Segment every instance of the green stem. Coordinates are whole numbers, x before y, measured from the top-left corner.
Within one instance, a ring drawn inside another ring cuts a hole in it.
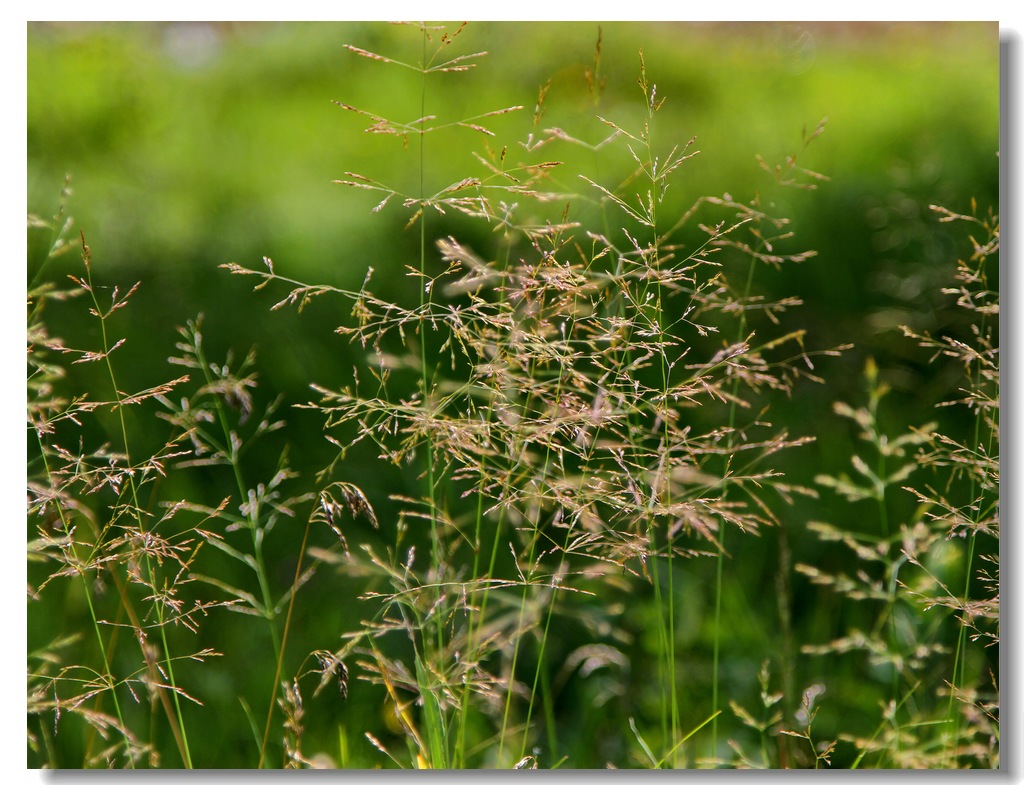
[[[92,599],[92,587],[87,577],[87,571],[80,569],[75,569],[82,582],[83,590],[103,664],[103,673],[108,683],[118,721],[121,728],[126,730],[119,699],[117,694],[109,657],[100,629],[99,620]],[[63,505],[57,503],[56,508],[61,520],[63,532],[68,541],[72,543],[71,526],[66,515]],[[53,482],[46,449],[42,438],[38,437],[45,475],[52,486]],[[129,768],[135,768],[130,741],[126,735],[124,741]]]
[[[419,291],[420,317],[418,325],[423,406],[428,414],[432,405],[430,383],[431,372],[428,362],[426,339],[427,311],[432,304],[433,290],[427,291],[427,245],[425,169],[426,163],[425,140],[426,132],[425,119],[426,115],[428,62],[427,53],[427,32],[424,27],[421,31],[422,49],[419,137],[419,154],[420,266]],[[443,578],[441,571],[445,562],[442,548],[436,489],[435,450],[433,441],[426,439],[426,478],[429,507],[432,562],[438,571],[434,599],[435,608],[441,599]],[[438,716],[437,721],[428,723],[432,758],[447,756],[447,745],[444,738],[446,727],[442,717]],[[437,611],[433,616],[434,638],[432,646],[438,660],[444,651],[444,629],[443,614]],[[428,715],[440,714],[441,709],[433,695],[423,694],[424,710],[433,709]],[[426,666],[430,656],[424,635],[423,663],[418,665],[418,675],[431,672]],[[435,768],[447,766],[447,761],[434,759],[429,762]],[[421,691],[430,687],[421,681]]]
[[[282,668],[284,647],[274,621],[274,605],[263,555],[258,506],[253,505],[247,514],[247,524],[252,540],[254,567],[262,598],[263,614],[268,626],[278,671]],[[230,465],[240,499],[244,503],[249,495],[236,442],[232,435],[226,412],[219,396],[214,396],[214,404],[218,421],[223,435],[223,452]],[[210,372],[210,365],[205,356],[197,326],[193,335],[193,347],[207,386],[213,385],[214,380]],[[275,708],[278,682],[275,675],[267,712],[267,728],[269,729]],[[266,753],[267,735],[261,744],[258,768],[262,768]]]
[[[953,733],[948,742],[946,749],[947,762],[952,751],[956,749],[961,732],[962,716],[956,709],[956,691],[965,683],[966,658],[964,654],[967,643],[967,624],[965,620],[961,620],[958,632],[956,649],[952,671],[952,681],[946,716],[946,722],[953,725]],[[969,601],[976,542],[976,534],[971,533],[965,567],[963,598],[964,606]],[[973,523],[977,522],[983,514],[983,505],[975,502],[978,494],[977,479],[972,471],[969,475],[969,497],[972,505]],[[976,453],[982,441],[981,432],[983,417],[980,412],[975,417],[971,448]],[[998,439],[998,430],[990,429],[988,435],[986,454],[991,455],[994,442]],[[989,330],[987,315],[981,314],[979,335],[988,335]],[[980,382],[968,367],[969,388],[974,389],[980,388]],[[979,275],[983,286],[987,287],[987,279],[983,270],[984,257],[979,261]]]
[[[717,545],[715,591],[714,630],[712,676],[712,708],[713,716],[711,732],[712,756],[717,755],[717,739],[719,707],[719,684],[721,637],[721,615],[724,580],[725,542],[725,525],[720,528]],[[738,379],[733,381],[728,423],[729,431],[727,442],[728,447],[723,478],[728,475],[732,458],[730,451],[734,443],[734,432],[737,410],[736,401],[739,383]],[[756,257],[751,256],[743,297],[748,298],[752,290],[756,261]],[[742,340],[747,327],[745,310],[741,309],[736,338],[737,343]],[[723,501],[728,494],[728,484],[722,494]]]
[[[110,357],[111,346],[105,321],[113,310],[104,311],[97,298],[91,274],[90,252],[83,238],[83,260],[85,265],[88,288],[100,326],[104,362],[115,397],[119,428],[125,455],[126,466],[132,466],[123,400]],[[158,600],[154,605],[168,679],[174,702],[174,715],[167,713],[185,768],[192,768],[188,744],[167,636],[163,606]],[[145,531],[134,472],[128,472],[128,485],[131,498],[133,515],[140,533]],[[154,592],[160,591],[149,555],[145,554],[144,560],[148,583]],[[143,652],[148,664],[150,657]]]

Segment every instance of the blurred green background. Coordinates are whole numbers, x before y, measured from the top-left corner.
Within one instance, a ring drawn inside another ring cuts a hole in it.
[[[608,134],[594,114],[634,125],[640,116],[639,49],[664,104],[653,141],[666,150],[695,136],[699,155],[684,165],[670,192],[668,212],[684,209],[699,196],[729,194],[745,202],[771,183],[754,156],[773,164],[800,150],[801,138],[827,116],[826,132],[801,153],[797,163],[831,178],[814,191],[772,189],[779,213],[791,216],[796,248],[817,250],[816,259],[759,277],[762,290],[804,300],[792,322],[808,328],[810,350],[852,343],[856,348],[818,367],[830,384],[801,387],[792,401],[779,401],[773,422],[818,439],[798,455],[780,457],[780,467],[797,482],[812,483],[815,473],[844,471],[856,446],[849,424],[830,415],[833,400],[864,403],[863,363],[874,356],[893,391],[884,413],[897,433],[935,418],[932,406],[951,395],[956,375],[898,336],[898,324],[940,332],[960,329],[939,309],[964,241],[930,215],[932,202],[959,211],[998,209],[998,29],[994,23],[473,23],[459,36],[458,51],[489,53],[469,74],[440,75],[428,97],[431,113],[449,121],[516,104],[526,108],[488,122],[513,161],[523,156],[539,88],[551,80],[539,128],[561,127],[593,144]],[[106,285],[142,286],[114,324],[129,340],[120,356],[123,387],[134,391],[170,378],[177,326],[203,312],[208,356],[257,350],[261,401],[283,395],[286,405],[305,402],[310,384],[343,385],[360,359],[334,331],[347,315],[341,302],[317,302],[300,316],[292,309],[268,311],[284,291],[251,292],[251,282],[217,268],[228,261],[256,267],[268,255],[281,274],[309,282],[357,288],[371,264],[388,297],[415,297],[402,272],[418,260],[418,232],[402,231],[407,216],[395,203],[374,215],[375,196],[331,183],[351,170],[415,192],[415,145],[363,132],[369,122],[332,104],[338,101],[406,121],[417,118],[419,82],[414,73],[366,60],[343,48],[344,43],[414,61],[420,48],[416,27],[340,23],[33,23],[28,26],[28,211],[52,217],[67,174],[73,191],[68,208],[92,249],[95,276]],[[823,564],[837,556],[801,532],[804,521],[817,518],[857,531],[861,514],[854,504],[832,510],[795,509],[792,530],[769,534],[736,551],[731,568],[744,575],[725,599],[732,657],[724,670],[736,693],[755,692],[757,667],[792,644],[778,640],[775,591],[780,537],[786,538],[794,560]],[[195,741],[194,758],[205,766],[252,766],[252,742],[237,696],[263,706],[272,663],[241,673],[213,661],[197,669],[203,700],[221,713],[211,732]],[[326,572],[302,594],[300,636],[289,645],[296,658],[313,648],[334,648],[359,617],[354,585]],[[264,454],[252,455],[252,476],[272,476],[281,449],[290,444],[292,467],[308,477],[335,457],[315,412],[285,410],[290,426]],[[679,590],[691,614],[679,624],[689,683],[706,686],[712,566],[689,565]],[[362,729],[382,727],[382,710],[372,693],[354,684],[350,701],[336,716],[311,720],[311,734],[336,756],[339,723],[358,765],[384,763],[362,738]],[[471,152],[483,150],[480,134],[459,130],[429,138],[428,191],[481,171]],[[822,708],[822,736],[853,722],[870,729],[876,707],[859,694],[857,665],[805,657],[801,678],[827,678],[848,693],[834,698],[864,710],[838,717]],[[793,614],[800,642],[825,642],[841,630],[835,601],[793,576]],[[58,280],[81,266],[75,253],[44,264],[49,233],[29,230],[28,280]],[[79,303],[50,312],[51,331],[86,345],[97,333]],[[623,750],[587,747],[592,715],[576,718],[581,740],[569,765],[603,765]],[[348,471],[373,499],[385,497],[395,479],[364,462]],[[230,652],[261,644],[247,627],[223,624],[211,645]],[[55,609],[30,608],[29,648],[53,636]],[[585,80],[600,30],[603,95],[596,102]],[[232,491],[229,478],[213,474],[205,487],[184,489],[211,502]],[[614,185],[628,169],[628,157],[616,152],[593,177]],[[476,229],[439,217],[427,223],[430,238]],[[551,145],[550,158],[594,156]],[[293,534],[277,531],[281,552],[294,552]],[[587,704],[568,699],[559,709],[569,718]],[[633,620],[642,649],[643,618]],[[287,587],[291,564],[276,577]],[[963,425],[949,412],[952,433]]]

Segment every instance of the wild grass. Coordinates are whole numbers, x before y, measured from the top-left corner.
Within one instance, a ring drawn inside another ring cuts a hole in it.
[[[999,250],[999,220],[993,213],[981,216],[972,202],[970,214],[959,214],[939,206],[931,206],[941,221],[968,225],[970,253],[957,261],[955,285],[943,289],[964,317],[959,326],[963,333],[937,337],[902,327],[904,335],[931,353],[930,361],[949,356],[961,370],[960,397],[940,404],[967,408],[966,428],[961,439],[940,433],[935,422],[916,425],[898,436],[885,433],[879,426],[879,410],[887,390],[873,361],[866,367],[867,405],[856,409],[837,401],[836,414],[854,421],[862,440],[870,446],[868,459],[856,453],[851,460],[854,475],[820,476],[817,481],[855,503],[866,501],[875,506],[875,530],[861,533],[844,532],[826,523],[808,524],[823,540],[841,542],[856,560],[856,574],[830,574],[810,565],[797,565],[798,570],[850,600],[876,605],[875,622],[869,632],[855,629],[826,645],[808,645],[806,651],[823,654],[856,652],[867,658],[872,669],[887,676],[892,689],[880,704],[878,725],[869,737],[847,736],[858,750],[854,768],[875,757],[876,765],[903,768],[998,767],[998,673],[990,666],[979,666],[977,647],[996,646],[999,640],[998,538],[999,534],[999,434],[998,289],[993,287],[991,266]],[[890,521],[888,500],[894,494],[911,494],[918,504],[907,520]]]
[[[279,296],[275,309],[334,300],[347,316],[336,329],[361,356],[347,384],[334,388],[311,378],[312,399],[297,406],[320,417],[336,457],[313,478],[290,471],[285,451],[272,477],[253,476],[249,458],[287,430],[278,399],[258,411],[255,356],[209,360],[199,317],[181,329],[173,363],[187,373],[131,395],[119,389],[116,314],[132,296],[94,281],[90,248],[74,243],[63,214],[33,224],[54,231],[53,254],[79,248],[84,271],[68,290],[34,284],[29,291],[30,603],[85,602],[89,628],[55,635],[29,655],[29,748],[43,766],[217,766],[191,757],[188,740],[202,713],[202,671],[191,667],[188,689],[179,663],[225,657],[235,669],[261,660],[274,675],[237,696],[250,725],[248,759],[254,767],[372,765],[423,768],[827,766],[845,743],[856,749],[854,767],[998,766],[997,674],[981,673],[976,647],[998,644],[998,549],[974,544],[979,535],[998,540],[998,296],[983,267],[998,252],[998,218],[939,212],[943,220],[972,223],[981,232],[954,288],[972,340],[907,332],[907,338],[964,366],[964,398],[974,429],[960,442],[925,424],[893,438],[877,422],[886,387],[875,364],[866,367],[867,404],[836,403],[872,450],[851,460],[859,480],[821,475],[815,488],[784,476],[777,460],[814,440],[772,420],[775,404],[825,380],[825,370],[848,346],[822,348],[799,322],[800,299],[766,297],[758,281],[783,267],[815,263],[774,204],[785,188],[814,189],[828,178],[803,166],[823,120],[780,165],[758,161],[767,181],[758,193],[693,196],[683,208],[665,195],[682,189],[696,139],[678,139],[658,121],[664,98],[639,52],[636,111],[614,107],[576,134],[542,125],[548,88],[540,88],[525,138],[505,144],[489,125],[526,112],[526,102],[458,119],[441,117],[437,92],[480,63],[485,53],[457,53],[466,30],[418,25],[414,57],[348,46],[354,64],[405,71],[420,91],[414,119],[389,119],[377,109],[337,105],[414,160],[414,190],[385,182],[372,172],[347,171],[337,184],[372,195],[371,213],[417,235],[418,254],[402,268],[413,285],[409,298],[379,296],[372,262],[359,289],[304,282],[286,274],[287,262],[223,266]],[[836,494],[871,506],[872,532],[845,532],[823,521],[806,524],[813,536],[849,549],[858,566],[853,576],[799,564],[796,571],[853,603],[875,607],[873,629],[805,646],[806,655],[862,653],[886,686],[873,733],[825,738],[815,724],[828,684],[793,685],[797,662],[782,663],[788,695],[776,691],[768,662],[759,671],[760,708],[745,708],[721,664],[729,642],[725,585],[745,580],[731,560],[738,543],[780,528],[799,530],[794,502]],[[307,653],[288,649],[298,605],[340,601],[305,588],[333,569],[358,586],[357,626],[323,630],[325,645]],[[711,563],[710,677],[690,671],[680,635],[682,585]],[[356,686],[374,696],[384,718],[344,720],[362,727],[363,751],[355,755],[342,728],[337,749],[310,750],[306,730],[315,712],[340,712]],[[98,325],[94,345],[70,346],[47,331],[46,309],[84,297]],[[445,177],[430,148],[436,134],[460,134],[482,141],[459,178]],[[242,652],[205,647],[209,626],[232,611],[252,617],[252,645]],[[232,495],[211,501],[174,497],[174,474],[226,473]],[[586,695],[578,713],[608,713],[585,761],[564,705]],[[891,520],[888,504],[895,493],[912,493],[920,506],[911,521]],[[371,454],[394,489],[376,498],[365,480]],[[282,526],[302,529],[297,551],[270,546]],[[601,38],[587,80],[600,107]],[[92,378],[72,374],[79,364],[103,370]],[[636,629],[641,604],[652,629]],[[645,634],[653,643],[649,656],[635,644]],[[464,228],[472,243],[441,229]],[[178,757],[165,759],[168,733]],[[942,571],[955,555],[962,569]]]
[[[414,576],[412,548],[401,566],[398,543],[385,559],[370,551],[370,562],[386,572],[395,592],[382,598],[393,622],[360,637],[401,631],[413,646],[415,670],[406,664],[404,683],[424,711],[425,735],[408,724],[416,761],[432,766],[465,759],[463,715],[473,692],[501,693],[499,761],[518,718],[528,728],[535,713],[548,712],[540,686],[550,625],[562,594],[581,591],[611,569],[652,581],[660,608],[661,676],[667,691],[659,713],[665,748],[653,763],[678,755],[682,730],[676,691],[672,560],[724,551],[724,526],[751,532],[775,519],[756,487],[777,480],[772,470],[756,468],[775,452],[800,444],[763,422],[738,416],[764,388],[783,392],[814,367],[797,331],[754,342],[751,313],[774,317],[796,302],[766,302],[751,292],[754,265],[803,262],[810,254],[777,255],[771,244],[789,238],[784,221],[728,197],[699,199],[688,212],[664,222],[657,213],[672,176],[692,154],[691,143],[659,155],[651,141],[659,99],[640,55],[639,85],[647,111],[641,128],[630,130],[602,117],[612,133],[605,145],[622,138],[637,168],[615,190],[580,174],[591,193],[560,194],[540,188],[559,162],[546,160],[512,169],[504,164],[506,151],[484,163],[485,172],[436,189],[431,196],[408,197],[359,172],[339,183],[384,195],[375,211],[400,198],[421,228],[418,304],[407,308],[372,296],[370,275],[359,293],[305,285],[279,277],[269,259],[264,272],[230,268],[294,287],[278,306],[329,293],[349,299],[356,325],[338,328],[368,350],[369,395],[354,385],[311,404],[327,414],[326,428],[354,427],[338,444],[372,440],[394,464],[412,463],[421,450],[426,493],[411,514],[429,523],[431,556],[424,575]],[[452,237],[437,240],[442,266],[428,273],[422,240],[429,212],[453,210],[490,223],[504,236],[495,257],[482,257]],[[520,587],[517,615],[503,617],[509,649],[505,674],[481,671],[482,659],[474,631],[497,626],[486,614],[490,596]],[[573,220],[567,203],[590,196],[620,229],[612,239]],[[438,504],[439,483],[477,501],[466,525]],[[512,199],[567,205],[555,220],[520,222]],[[685,411],[717,403],[729,419],[701,432],[688,422]],[[407,138],[415,127],[342,105],[374,120],[368,131]],[[388,388],[394,374],[404,369],[420,374],[417,392],[398,401]],[[523,641],[535,636],[539,667],[518,685]],[[693,344],[731,324],[735,339],[699,356]],[[400,668],[373,651],[374,666],[386,684],[402,684]],[[457,580],[459,551],[466,544],[473,550],[473,571]],[[465,376],[446,380],[426,341],[431,336],[446,367]],[[745,270],[735,259],[747,259],[744,288],[733,286],[725,266]],[[776,172],[782,184],[796,183],[795,157]],[[694,224],[699,240],[686,252],[675,239]],[[454,643],[468,647],[473,670],[457,666],[454,679],[446,673],[467,657]],[[515,572],[496,572],[507,547]],[[783,498],[800,490],[775,481],[773,490]],[[395,60],[356,49],[356,54],[390,64]],[[522,759],[529,743],[524,733],[514,757]],[[526,695],[524,708],[515,716],[517,691]],[[672,323],[666,315],[668,299],[677,301]],[[669,576],[662,601],[659,569]],[[700,225],[701,212],[719,220]],[[423,76],[448,66],[424,67]],[[452,40],[442,35],[438,53]],[[548,139],[570,140],[552,131]]]

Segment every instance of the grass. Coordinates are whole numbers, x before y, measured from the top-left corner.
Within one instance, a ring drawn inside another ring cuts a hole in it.
[[[223,265],[278,298],[274,310],[330,302],[360,360],[341,387],[309,378],[312,396],[288,414],[318,417],[335,457],[314,476],[290,469],[281,397],[262,403],[255,355],[209,359],[200,317],[181,327],[172,363],[185,373],[131,394],[121,390],[118,315],[135,294],[95,280],[92,252],[61,210],[52,220],[30,218],[31,231],[51,233],[50,258],[78,251],[83,269],[61,290],[40,270],[28,289],[29,599],[52,623],[29,655],[29,761],[38,766],[210,767],[191,751],[215,696],[207,671],[245,673],[229,685],[242,760],[252,767],[549,768],[827,767],[998,768],[998,525],[998,287],[985,263],[998,258],[998,215],[933,208],[939,222],[970,226],[970,245],[946,291],[958,315],[939,336],[905,327],[903,339],[960,370],[963,417],[892,432],[886,427],[884,369],[867,364],[863,404],[837,400],[833,412],[867,447],[849,457],[852,472],[792,478],[778,468],[806,454],[815,437],[774,416],[809,387],[823,384],[851,345],[822,345],[800,321],[801,298],[770,296],[762,279],[817,262],[779,210],[790,191],[813,192],[829,179],[806,166],[826,121],[804,134],[779,164],[758,157],[763,187],[734,197],[727,185],[679,210],[664,195],[681,190],[699,147],[661,124],[662,95],[641,50],[637,62],[637,107],[602,106],[601,34],[586,72],[595,117],[585,133],[545,127],[548,86],[531,99],[457,119],[442,117],[439,94],[486,60],[465,43],[467,28],[416,25],[411,56],[348,46],[353,66],[396,71],[418,89],[418,105],[400,120],[340,101],[339,107],[387,144],[413,153],[413,189],[350,170],[335,182],[371,197],[370,212],[417,237],[404,271],[416,290],[409,298],[379,296],[372,265],[358,289],[303,282],[266,256],[261,266]],[[744,550],[766,540],[779,542],[777,618],[785,640],[774,657],[758,658],[753,704],[740,679],[733,586],[758,591],[742,565]],[[844,609],[837,634],[794,644],[795,587]],[[818,657],[848,665],[867,685],[848,708],[827,678],[797,681]],[[97,328],[70,343],[50,334],[49,314],[84,302]],[[481,141],[454,177],[436,160],[432,140],[447,133]],[[863,508],[862,528],[853,532],[819,519],[843,502]],[[821,561],[792,564],[787,541],[803,537],[820,541]],[[491,125],[524,116],[527,138],[504,144]],[[228,623],[246,630],[246,645],[208,646]],[[304,652],[293,641],[302,626],[314,626],[323,643]],[[180,497],[223,477],[230,495]],[[686,636],[690,618],[703,611],[700,646]],[[704,577],[706,612],[691,600]],[[846,712],[868,727],[842,727]]]

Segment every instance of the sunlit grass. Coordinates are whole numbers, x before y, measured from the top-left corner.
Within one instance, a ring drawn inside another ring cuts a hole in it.
[[[688,767],[990,767],[998,765],[998,677],[986,647],[998,645],[998,295],[983,263],[998,256],[998,211],[936,209],[932,220],[966,226],[972,238],[945,280],[949,332],[906,330],[900,339],[965,373],[958,385],[971,428],[953,440],[927,417],[889,430],[887,368],[867,364],[863,389],[836,392],[834,413],[856,445],[840,467],[784,472],[810,463],[817,423],[779,416],[811,390],[827,389],[850,347],[827,344],[802,317],[805,302],[776,290],[788,274],[822,265],[786,212],[832,186],[820,167],[834,123],[794,121],[785,134],[769,132],[746,163],[759,185],[719,169],[710,185],[689,175],[721,151],[716,135],[693,137],[665,107],[686,106],[687,91],[657,70],[658,42],[630,56],[628,102],[603,79],[625,79],[603,32],[588,42],[583,93],[567,94],[557,78],[539,91],[503,86],[486,107],[442,100],[463,78],[504,85],[500,55],[479,55],[469,26],[386,28],[375,48],[358,38],[346,52],[353,90],[326,102],[349,145],[322,177],[356,195],[362,212],[339,223],[379,223],[409,240],[397,262],[342,245],[350,270],[313,284],[290,255],[223,267],[254,282],[278,323],[326,311],[354,363],[304,369],[310,392],[295,409],[270,392],[255,354],[214,353],[201,317],[179,327],[173,374],[122,390],[123,316],[134,305],[135,287],[120,288],[60,214],[29,220],[32,233],[47,233],[48,261],[29,275],[29,608],[39,610],[29,662],[29,760],[48,766],[198,766],[467,768]],[[312,471],[293,471],[290,457],[312,453],[289,421],[315,416],[331,456]],[[50,327],[73,309],[90,310],[99,327],[56,339]],[[85,263],[65,292],[48,278],[71,254]],[[838,611],[822,636],[806,637],[818,604]],[[217,751],[203,737],[211,716],[232,735]],[[830,520],[843,503],[861,511],[856,531]]]

